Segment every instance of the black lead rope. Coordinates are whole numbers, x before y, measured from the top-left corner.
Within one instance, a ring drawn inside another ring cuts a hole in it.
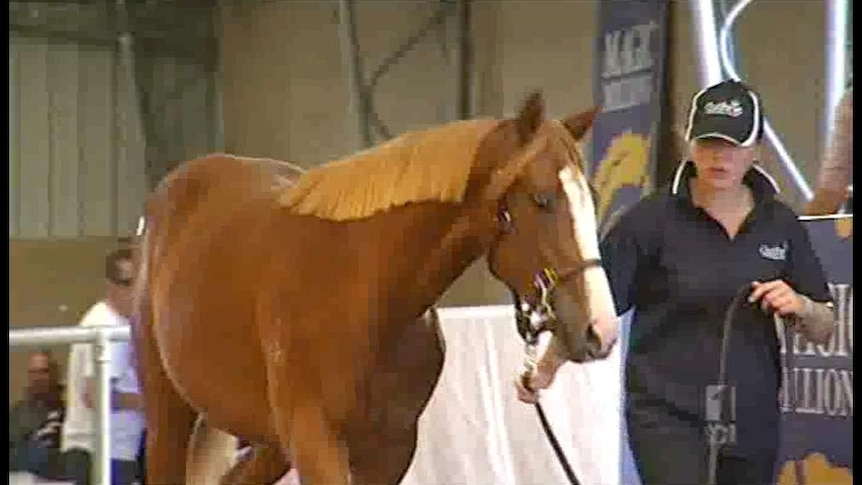
[[[740,306],[751,292],[751,285],[745,285],[739,289],[727,309],[723,323],[719,363],[718,386],[726,386],[727,380],[727,358],[733,322]],[[542,427],[567,478],[571,485],[581,485],[572,469],[550,425],[541,403],[537,402],[534,406],[539,417]],[[515,307],[517,330],[528,346],[536,346],[541,329],[533,328],[528,315],[522,308],[522,302],[515,291],[512,291]],[[717,464],[720,445],[708,432],[709,444],[708,471],[708,485],[717,485]],[[785,356],[785,365],[789,367],[791,359],[792,347],[791,329],[785,325],[784,330],[786,351]],[[723,416],[726,392],[720,392],[718,402],[718,407]],[[529,390],[529,375],[525,373],[522,377],[522,385]]]
[[[737,292],[734,298],[727,309],[722,328],[722,336],[719,360],[719,371],[717,385],[722,389],[726,386],[727,378],[726,367],[727,355],[730,341],[732,326],[737,311],[741,304],[751,292],[751,285],[744,285]],[[712,435],[712,431],[707,430],[708,443],[709,447],[708,466],[708,485],[716,485],[717,475],[717,464],[720,445]],[[727,394],[722,390],[718,397],[718,407],[719,411],[723,416],[724,410],[724,400]]]
[[[751,291],[750,285],[745,285],[739,289],[736,295],[726,311],[722,329],[723,334],[719,359],[719,367],[718,386],[727,386],[727,357],[731,334],[732,325],[739,307],[744,302]],[[789,386],[792,359],[792,339],[793,329],[784,324],[783,329],[785,351],[784,364],[788,371],[788,378],[784,385],[788,386],[787,390],[790,394],[791,402],[795,403],[796,388],[795,383],[792,390]],[[717,475],[718,455],[721,445],[708,431],[709,456],[708,467],[708,485],[717,485]],[[724,410],[724,402],[727,392],[720,392],[718,402],[719,409],[723,416]],[[798,477],[801,470],[799,462],[794,460]]]
[[[739,289],[726,311],[722,329],[722,336],[719,360],[719,367],[718,386],[726,386],[726,364],[732,327],[738,308],[750,293],[751,290],[749,284]],[[580,485],[580,483],[572,470],[543,410],[541,403],[537,402],[535,406],[543,429],[571,485]],[[512,292],[516,308],[516,322],[518,331],[529,347],[537,345],[540,329],[533,328],[529,317],[521,307],[521,300],[513,290]],[[719,444],[708,432],[709,441],[708,485],[716,485],[717,473],[717,460],[719,449]],[[723,414],[726,392],[720,392],[718,402],[719,411]],[[525,373],[522,377],[522,385],[529,390],[529,375]]]
[[[560,444],[552,428],[541,403],[537,402],[534,405],[537,412],[543,430],[568,480],[571,485],[581,485],[570,465]],[[511,290],[515,306],[516,323],[518,332],[525,341],[527,345],[535,347],[538,343],[538,335],[541,330],[533,327],[529,317],[522,308],[522,302],[516,291]],[[529,381],[530,377],[529,373],[524,373],[521,377],[521,383],[526,389],[530,389]]]
[[[566,476],[571,485],[581,485],[566,458],[564,453],[556,437],[551,428],[545,413],[540,403],[536,401],[535,407],[545,433]]]

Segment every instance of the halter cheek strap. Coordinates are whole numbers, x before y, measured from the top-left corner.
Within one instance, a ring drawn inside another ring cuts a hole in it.
[[[515,304],[515,312],[518,331],[522,338],[529,343],[535,343],[539,334],[545,331],[555,331],[554,326],[557,322],[557,317],[553,309],[552,300],[553,295],[559,284],[571,277],[579,274],[590,268],[601,266],[601,260],[597,258],[584,260],[576,266],[568,268],[561,274],[552,268],[543,268],[533,278],[533,286],[534,293],[532,299],[523,298],[514,288],[509,287]]]

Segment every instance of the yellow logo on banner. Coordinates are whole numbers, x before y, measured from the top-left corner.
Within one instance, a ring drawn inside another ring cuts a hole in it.
[[[850,217],[840,217],[835,220],[835,231],[837,236],[841,239],[846,239],[852,237],[853,227],[852,229],[853,219]]]
[[[605,220],[608,215],[608,211],[618,191],[624,187],[634,187],[645,189],[650,186],[650,176],[648,172],[650,144],[646,136],[630,132],[626,132],[613,139],[593,178],[593,183],[598,195],[597,213],[600,221]]]
[[[813,453],[806,456],[802,463],[803,477],[796,477],[796,468],[793,461],[785,462],[780,471],[777,481],[778,485],[852,485],[853,481],[852,471],[846,468],[833,466],[823,454],[819,453]]]

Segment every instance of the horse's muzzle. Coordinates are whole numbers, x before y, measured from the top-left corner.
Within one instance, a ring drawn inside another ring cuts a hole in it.
[[[582,340],[583,344],[576,349],[570,356],[570,359],[575,362],[585,362],[604,359],[610,355],[618,338],[619,332],[619,323],[617,318],[605,321],[598,320],[587,326]]]

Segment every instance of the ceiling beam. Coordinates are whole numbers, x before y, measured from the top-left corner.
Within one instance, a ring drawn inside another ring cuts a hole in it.
[[[34,26],[15,24],[10,20],[9,28],[10,36],[15,35],[26,38],[43,39],[53,42],[79,44],[88,46],[112,49],[117,47],[118,38],[105,34],[101,35],[87,32],[56,29],[40,26]],[[195,61],[205,64],[212,54],[206,51],[213,49],[214,39],[196,39],[193,43],[186,39],[181,41],[171,42],[164,39],[156,39],[134,35],[133,40],[135,45],[145,52],[162,56]]]

